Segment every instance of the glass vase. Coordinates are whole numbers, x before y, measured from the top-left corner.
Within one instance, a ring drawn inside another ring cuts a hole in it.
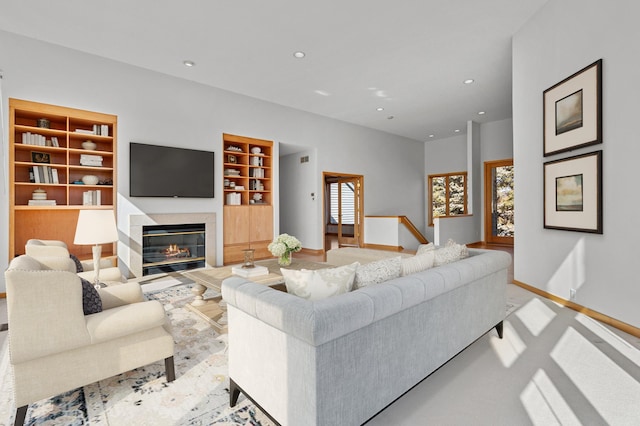
[[[291,252],[288,252],[288,251],[278,257],[278,264],[281,266],[288,266],[290,265],[292,260],[291,256]]]

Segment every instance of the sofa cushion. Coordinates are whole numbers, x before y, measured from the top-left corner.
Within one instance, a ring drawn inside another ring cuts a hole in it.
[[[80,278],[82,284],[82,288],[83,308],[84,315],[89,315],[103,311],[101,298],[96,288],[90,282],[83,278]]]
[[[426,244],[420,244],[416,252],[416,255],[424,254],[424,253],[435,250],[435,246],[433,242]]]
[[[450,263],[468,257],[468,250],[466,246],[462,244],[458,244],[450,238],[447,242],[445,247],[442,247],[435,250],[435,255],[434,266],[438,266]]]
[[[383,282],[400,276],[402,264],[402,256],[397,256],[392,258],[384,259],[358,266],[355,273],[354,288],[355,289],[361,288],[366,286]]]
[[[334,268],[329,268],[314,270],[292,270],[281,268],[281,273],[284,278],[287,292],[309,300],[320,300],[332,296],[348,292],[352,289],[356,270],[359,264],[358,261],[354,263]]]
[[[419,272],[430,268],[434,266],[435,250],[430,250],[418,255],[408,258],[402,258],[402,269],[401,276],[405,276]]]

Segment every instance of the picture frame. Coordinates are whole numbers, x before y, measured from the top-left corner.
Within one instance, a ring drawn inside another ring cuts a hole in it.
[[[543,93],[543,149],[545,157],[587,146],[602,143],[602,58],[542,92]]]
[[[31,154],[31,159],[33,163],[50,164],[51,160],[50,158],[50,154],[42,152],[32,151]]]
[[[603,230],[602,171],[602,150],[594,152],[551,161],[544,163],[544,228],[602,234]]]
[[[226,160],[227,160],[226,163],[233,164],[237,164],[237,157],[234,155],[228,154]]]

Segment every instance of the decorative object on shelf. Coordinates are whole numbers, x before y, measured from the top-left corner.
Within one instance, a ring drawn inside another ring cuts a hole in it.
[[[93,245],[92,249],[95,274],[95,280],[94,285],[97,289],[103,287],[99,280],[101,249],[101,244],[111,243],[118,240],[118,231],[116,225],[114,213],[112,210],[80,210],[79,212],[76,231],[74,240],[74,244],[81,245]]]
[[[47,195],[46,191],[40,188],[37,189],[32,192],[32,200],[45,200],[47,199]]]
[[[86,150],[95,150],[97,146],[97,144],[91,140],[87,140],[83,142],[82,143],[82,148]]]
[[[261,193],[255,193],[253,196],[253,200],[256,202],[261,202],[263,198],[263,194]]]
[[[244,261],[242,267],[243,268],[254,268],[255,266],[254,261],[254,257],[255,249],[245,249],[244,251],[243,249],[244,257]]]
[[[92,175],[86,175],[82,177],[82,182],[87,185],[97,185],[99,181],[99,180],[98,176]]]
[[[235,164],[237,163],[237,159],[235,155],[229,154],[227,156],[226,163]]]
[[[278,263],[282,266],[289,266],[291,263],[291,253],[301,251],[301,242],[295,237],[285,233],[278,236],[273,242],[268,245],[268,249],[274,256],[278,257]]]
[[[231,145],[224,149],[227,151],[242,152],[242,148],[239,147],[234,145]]]
[[[251,148],[251,152],[254,154],[260,154],[261,152],[261,148],[257,146]]]
[[[50,127],[50,120],[45,118],[40,118],[36,120],[36,126],[40,128],[45,128],[49,129]]]
[[[544,156],[548,156],[586,146],[602,143],[602,58],[543,92],[543,102]]]
[[[602,234],[602,150],[594,152],[544,163],[544,228]]]
[[[50,154],[41,152],[32,151],[31,154],[31,158],[33,163],[42,163],[49,164],[51,159],[50,158]]]

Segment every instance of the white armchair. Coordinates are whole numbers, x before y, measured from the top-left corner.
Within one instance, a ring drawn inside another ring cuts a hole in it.
[[[24,255],[13,259],[5,273],[8,312],[10,361],[13,368],[14,394],[17,409],[15,424],[22,425],[30,403],[145,365],[164,359],[167,382],[173,381],[175,377],[173,359],[174,343],[163,307],[158,301],[145,301],[139,283],[127,283],[99,289],[103,311],[85,316],[83,309],[83,287],[75,272],[51,269],[31,256]]]
[[[35,258],[52,269],[67,270],[71,272],[76,272],[76,265],[71,258],[67,246],[63,241],[53,240],[29,239],[25,246],[25,254]],[[103,282],[125,282],[126,280],[119,269],[108,259],[101,259],[100,264],[100,280]],[[77,274],[93,284],[95,277],[93,259],[86,261],[81,261],[83,271]]]

